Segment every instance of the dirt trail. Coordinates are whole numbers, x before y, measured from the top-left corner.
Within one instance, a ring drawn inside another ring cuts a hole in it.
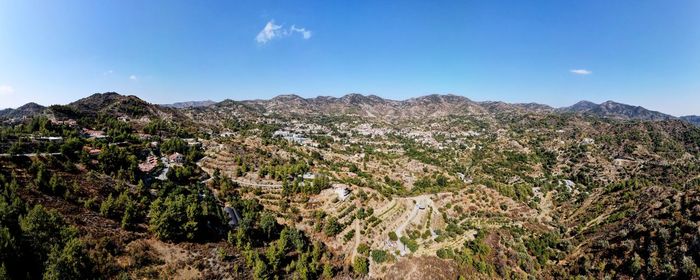
[[[355,220],[357,221],[354,221],[354,226],[355,232],[353,244],[352,248],[351,261],[354,261],[355,258],[357,253],[357,247],[359,246],[360,242],[361,235],[360,232],[360,224],[359,220]]]
[[[566,218],[566,222],[569,223],[573,217],[579,216],[579,215],[583,213],[581,212],[588,211],[589,206],[591,205],[593,201],[597,201],[600,196],[601,192],[599,191],[595,191],[586,199],[585,199],[583,203],[570,215]]]
[[[548,223],[552,221],[551,214],[553,206],[552,197],[552,191],[548,191],[542,199],[539,206],[540,206],[540,213],[539,213],[537,218],[540,222],[544,223]]]
[[[398,244],[399,249],[400,251],[400,255],[402,256],[406,255],[406,246],[400,240],[403,235],[402,234],[402,233],[405,229],[412,221],[417,215],[419,210],[418,204],[413,207],[413,208],[410,214],[409,213],[409,218],[404,221],[395,231],[399,239]]]

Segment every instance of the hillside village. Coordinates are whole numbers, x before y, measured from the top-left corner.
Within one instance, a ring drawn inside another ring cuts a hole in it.
[[[605,278],[700,278],[700,232],[696,231],[700,216],[700,128],[688,122],[654,113],[630,115],[624,104],[603,103],[604,113],[578,103],[567,110],[532,105],[478,102],[454,95],[434,95],[402,101],[352,94],[340,98],[281,96],[270,100],[226,101],[194,107],[174,108],[150,104],[134,96],[107,93],[93,95],[67,105],[56,105],[4,118],[0,139],[1,181],[7,206],[17,197],[27,206],[16,206],[13,241],[44,234],[27,232],[28,215],[51,215],[61,227],[76,231],[57,241],[46,237],[12,246],[35,246],[51,264],[60,257],[41,245],[52,240],[67,257],[82,255],[85,259],[74,270],[114,278],[213,278],[266,279],[275,274],[281,278],[363,278],[390,279],[435,277],[439,279],[473,278],[554,279],[582,277]],[[39,262],[30,255],[2,263],[7,275],[20,275]]]

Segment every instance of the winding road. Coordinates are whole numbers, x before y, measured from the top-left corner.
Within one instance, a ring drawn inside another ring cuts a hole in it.
[[[400,255],[403,256],[407,253],[406,250],[406,245],[401,242],[402,233],[405,229],[417,215],[420,210],[419,205],[420,204],[416,204],[413,208],[412,212],[410,214],[408,219],[398,227],[395,231],[399,239],[398,242],[400,251]]]

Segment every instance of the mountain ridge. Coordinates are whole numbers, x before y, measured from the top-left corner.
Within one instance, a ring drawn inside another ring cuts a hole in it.
[[[176,102],[168,104],[159,104],[160,106],[179,109],[195,107],[207,107],[216,104],[217,102],[210,100],[203,100],[199,101],[190,101]]]
[[[700,126],[700,116],[696,115],[686,115],[688,116],[683,116],[679,117],[680,119],[695,125],[698,126]]]
[[[33,102],[29,102],[15,109],[11,108],[0,110],[0,118],[22,118],[36,114],[44,111],[47,107],[38,104]]]
[[[320,96],[305,98],[295,94],[282,94],[269,99],[255,99],[235,101],[229,99],[219,102],[209,100],[178,102],[170,104],[152,104],[133,95],[124,95],[114,92],[92,94],[63,106],[94,116],[98,113],[110,113],[120,116],[138,117],[142,115],[157,116],[173,115],[182,110],[220,108],[234,103],[244,105],[249,109],[263,113],[291,114],[295,115],[306,114],[322,114],[333,115],[342,114],[357,115],[369,117],[408,118],[443,117],[449,115],[515,113],[571,113],[606,118],[626,120],[647,120],[654,121],[679,119],[696,125],[700,124],[697,116],[685,116],[680,118],[660,112],[647,109],[641,106],[630,105],[609,100],[600,104],[584,100],[578,102],[570,106],[557,108],[538,103],[511,103],[500,101],[474,101],[465,96],[452,94],[433,94],[398,100],[389,99],[374,95],[367,95],[352,93],[339,97],[329,96]],[[56,105],[45,107],[31,102],[15,109],[9,108],[0,111],[0,118],[8,119],[25,117],[46,112],[47,108],[51,111]]]
[[[611,100],[598,104],[586,100],[580,101],[569,107],[558,108],[557,110],[561,112],[569,112],[608,118],[623,119],[655,120],[664,120],[677,119],[676,117],[656,111],[650,110],[640,106],[635,106],[616,102]]]

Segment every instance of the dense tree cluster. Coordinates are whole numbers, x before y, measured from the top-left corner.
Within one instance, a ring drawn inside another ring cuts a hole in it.
[[[246,263],[253,270],[253,279],[267,279],[273,275],[290,274],[297,279],[314,279],[321,278],[328,279],[333,276],[333,267],[331,263],[331,256],[323,244],[317,241],[311,242],[302,231],[278,224],[272,213],[262,211],[262,206],[255,200],[232,197],[230,201],[233,208],[237,209],[241,212],[242,218],[237,227],[229,233],[229,241],[243,251]],[[258,248],[262,249],[263,253]]]
[[[41,205],[30,206],[25,204],[16,193],[20,187],[15,181],[7,182],[3,176],[0,180],[2,188],[0,195],[0,278],[5,279],[33,278],[56,279],[84,279],[94,277],[94,265],[86,253],[86,246],[80,238],[77,229],[66,224],[61,216],[53,210],[48,210]]]
[[[172,122],[161,119],[152,119],[143,129],[144,132],[151,135],[155,135],[163,137],[168,136],[172,136],[185,138],[189,138],[195,136],[187,128],[177,123]]]
[[[213,195],[206,188],[190,188],[176,187],[172,192],[157,198],[152,202],[148,213],[149,221],[149,229],[156,237],[166,240],[200,240],[207,236],[208,224],[220,225],[223,219],[222,215],[214,200]]]

